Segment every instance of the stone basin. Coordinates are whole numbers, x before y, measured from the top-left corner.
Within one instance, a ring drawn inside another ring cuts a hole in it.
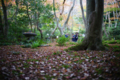
[[[38,34],[30,32],[25,32],[22,34],[26,36],[24,37],[27,37],[29,39],[36,36]]]

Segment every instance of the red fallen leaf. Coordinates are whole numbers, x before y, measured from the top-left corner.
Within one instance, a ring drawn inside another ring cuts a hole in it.
[[[67,76],[64,78],[68,79],[71,77]]]
[[[8,52],[7,54],[9,54]]]
[[[28,50],[25,51],[28,52]]]
[[[78,61],[79,59],[80,58],[76,58],[75,60],[74,58],[74,61]]]

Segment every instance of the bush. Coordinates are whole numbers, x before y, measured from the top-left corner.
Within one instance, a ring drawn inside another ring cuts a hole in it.
[[[32,43],[31,48],[35,48],[38,47],[43,44],[43,41],[41,39],[40,41],[36,41]]]
[[[37,42],[33,42],[31,46],[31,48],[35,48],[41,45],[38,44],[40,43],[36,41]]]
[[[104,43],[103,45],[107,47],[111,47],[109,45]]]
[[[70,45],[76,45],[78,43],[72,42],[67,43]]]
[[[116,40],[118,44],[120,44],[120,40]]]
[[[113,40],[109,40],[103,41],[103,43],[112,44],[116,44],[118,42],[116,40],[112,39]]]
[[[67,38],[64,36],[60,37],[57,39],[57,41],[58,45],[61,46],[65,45],[65,44],[68,40],[70,38]]]
[[[117,49],[112,50],[115,52],[120,52],[120,49],[117,48]]]
[[[120,46],[116,45],[112,46],[112,48],[120,48]]]
[[[109,38],[113,38],[117,40],[120,39],[120,34],[119,36],[120,32],[120,27],[118,26],[116,27],[107,27],[107,29],[106,29],[110,36],[109,37]]]

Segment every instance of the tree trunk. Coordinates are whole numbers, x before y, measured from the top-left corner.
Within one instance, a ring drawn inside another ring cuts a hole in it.
[[[53,8],[54,12],[55,18],[57,26],[56,28],[58,27],[58,28],[60,32],[61,36],[64,35],[64,31],[63,33],[65,26],[66,28],[67,23],[68,23],[71,12],[73,9],[75,4],[75,0],[73,1],[73,5],[71,7],[66,20],[64,23],[65,24],[61,27],[59,23],[59,19],[56,14],[55,7],[55,0],[53,0],[53,6],[54,10]],[[53,29],[55,30],[51,33],[54,33],[55,31],[57,29]]]
[[[3,26],[2,17],[2,13],[0,11],[0,34],[3,34]]]
[[[87,26],[86,19],[85,19],[83,6],[82,4],[82,0],[80,0],[80,3],[82,14],[83,21],[86,29]]]
[[[32,30],[32,22],[30,18],[29,11],[28,7],[29,7],[27,2],[26,1],[27,13],[29,20],[31,28],[31,32]]]
[[[43,39],[43,36],[42,31],[39,27],[38,22],[37,20],[37,31],[38,29],[41,35],[41,39]]]
[[[8,34],[8,27],[9,29],[7,16],[7,11],[6,7],[4,3],[4,0],[0,0],[2,1],[1,4],[2,2],[2,6],[4,17],[4,23],[5,21],[4,25],[5,23],[4,28],[4,34],[6,38]]]
[[[104,0],[87,0],[87,19],[88,25],[87,25],[85,37],[82,43],[83,44],[80,44],[76,46],[70,48],[70,49],[77,50],[105,50],[105,48],[102,44],[102,39],[101,41],[102,35],[102,26],[103,18]]]
[[[109,38],[108,35],[108,34],[105,27],[105,23],[103,21],[103,24],[104,32],[107,38]]]
[[[41,39],[43,39],[43,36],[42,31],[39,27],[39,21],[38,17],[39,19],[39,15],[38,13],[37,20],[37,31],[38,29],[41,35]]]

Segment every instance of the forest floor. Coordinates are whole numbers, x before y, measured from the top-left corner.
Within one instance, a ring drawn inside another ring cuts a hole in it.
[[[111,48],[111,46],[109,51],[69,51],[67,52],[63,50],[73,45],[64,46],[62,47],[56,46],[56,43],[52,43],[51,46],[45,47],[39,47],[34,49],[28,48],[22,48],[21,45],[20,45],[0,46],[0,80],[120,80],[120,52],[113,52],[113,48]],[[114,44],[109,45],[112,46],[114,46]],[[118,48],[119,50],[120,48],[120,47]]]

